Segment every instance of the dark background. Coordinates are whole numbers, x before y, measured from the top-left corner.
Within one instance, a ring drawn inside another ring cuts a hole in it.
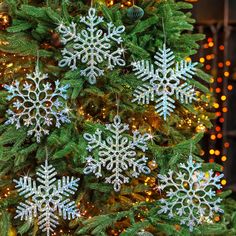
[[[211,84],[211,88],[216,97],[216,101],[219,105],[219,108],[215,109],[218,115],[217,120],[213,123],[214,127],[208,131],[203,144],[205,153],[211,162],[215,162],[222,163],[224,167],[224,172],[227,182],[226,186],[236,192],[236,0],[188,0],[193,3],[193,15],[196,20],[196,27],[197,31],[206,34],[206,38],[202,43],[198,56],[199,60],[201,57],[205,59],[204,66],[206,71],[212,74],[215,82]],[[206,56],[214,53],[214,58],[210,60],[205,60]],[[209,153],[211,149],[221,151],[217,155]],[[223,137],[221,138],[211,139],[212,135],[217,137],[220,132]],[[212,41],[215,45],[207,48],[207,46]],[[228,108],[228,112],[221,112],[224,107]],[[216,88],[220,88],[220,93],[216,93]],[[233,86],[232,90],[227,89],[229,85]],[[225,95],[227,100],[223,101],[221,99]],[[229,72],[229,76],[225,76],[225,72]],[[226,61],[228,61],[228,66],[226,65]],[[223,66],[218,63],[223,63]],[[222,83],[220,78],[222,78]]]

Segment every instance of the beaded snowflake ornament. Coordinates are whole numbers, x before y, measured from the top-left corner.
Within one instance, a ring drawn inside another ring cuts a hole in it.
[[[121,187],[121,184],[129,182],[129,177],[127,177],[123,174],[130,168],[132,168],[132,176],[137,178],[141,173],[148,174],[150,173],[150,169],[146,166],[147,158],[145,155],[138,159],[135,157],[138,156],[136,150],[137,148],[144,152],[148,149],[146,141],[150,139],[150,135],[146,133],[147,134],[142,135],[137,131],[133,131],[133,140],[129,140],[127,136],[121,135],[127,130],[129,130],[129,125],[121,123],[119,115],[115,116],[112,124],[107,124],[106,128],[112,135],[103,140],[102,135],[102,131],[98,129],[96,131],[94,134],[85,133],[84,137],[88,142],[87,150],[90,152],[93,150],[98,150],[99,159],[89,156],[87,159],[87,165],[84,170],[84,174],[94,173],[97,178],[103,176],[102,171],[103,167],[108,171],[112,173],[110,176],[105,178],[105,182],[113,184],[115,191],[119,191]]]
[[[160,189],[166,191],[166,199],[160,199],[161,209],[157,212],[160,214],[168,214],[169,218],[176,218],[181,217],[181,221],[180,224],[188,226],[190,231],[193,231],[194,227],[205,222],[209,222],[213,217],[215,213],[222,213],[223,211],[220,206],[222,199],[216,196],[214,189],[221,189],[220,180],[223,176],[223,174],[219,175],[214,175],[213,169],[205,173],[201,171],[202,167],[202,164],[193,162],[191,154],[187,162],[188,163],[180,163],[179,168],[179,172],[176,172],[170,169],[167,175],[157,174],[160,182]]]
[[[62,22],[57,29],[62,36],[61,41],[66,47],[62,50],[62,54],[63,58],[60,60],[59,65],[61,67],[69,66],[72,71],[77,69],[77,63],[78,61],[83,64],[86,64],[86,68],[80,70],[80,75],[88,78],[89,83],[93,84],[96,83],[96,78],[104,74],[104,70],[100,64],[104,62],[106,63],[108,69],[112,70],[116,65],[121,66],[125,66],[125,61],[121,57],[124,51],[122,48],[113,49],[112,47],[115,43],[120,45],[122,41],[121,35],[125,29],[124,25],[116,27],[112,22],[108,22],[106,33],[98,26],[104,23],[104,18],[96,15],[96,11],[94,8],[90,8],[87,16],[81,16],[80,21],[81,25],[77,27],[77,24],[73,22],[68,26],[64,25]],[[77,29],[83,26],[83,25],[87,27],[78,32]]]
[[[48,161],[46,160],[44,165],[41,166],[36,173],[37,177],[37,181],[40,185],[37,185],[36,181],[32,180],[31,177],[26,176],[22,177],[18,180],[14,180],[18,192],[20,196],[24,196],[25,199],[31,199],[24,202],[26,203],[20,202],[17,208],[15,218],[19,218],[22,220],[27,220],[32,221],[32,219],[37,217],[39,228],[42,232],[46,232],[48,236],[52,233],[59,223],[59,217],[54,213],[58,212],[59,216],[63,216],[64,220],[68,219],[69,220],[76,218],[80,215],[74,201],[70,201],[69,196],[70,195],[74,194],[77,189],[79,179],[72,178],[63,176],[62,180],[56,180],[55,175],[56,177],[57,173],[52,165],[48,165]]]
[[[3,86],[8,90],[9,95],[7,96],[7,100],[13,100],[13,109],[7,109],[8,119],[4,124],[15,124],[17,129],[21,128],[23,123],[24,126],[31,127],[27,134],[30,136],[34,134],[34,135],[39,143],[43,135],[48,135],[49,133],[48,127],[52,126],[54,122],[58,129],[62,123],[69,123],[68,114],[68,109],[65,108],[64,100],[68,99],[66,93],[69,85],[61,86],[60,85],[59,79],[52,83],[48,81],[48,75],[40,72],[37,64],[35,71],[31,74],[27,74],[26,79],[24,82],[15,81],[12,85],[7,85]]]
[[[195,93],[194,89],[192,85],[188,84],[187,79],[191,79],[195,72],[197,63],[193,63],[183,60],[179,63],[175,63],[175,57],[173,52],[168,48],[164,44],[155,55],[155,64],[158,68],[154,68],[154,65],[149,62],[144,60],[132,63],[134,72],[136,76],[144,82],[143,85],[139,86],[134,92],[134,99],[131,101],[145,104],[149,104],[151,100],[156,102],[156,112],[166,120],[166,119],[175,108],[175,101],[171,96],[175,94],[176,99],[183,103],[191,103],[195,98]],[[175,68],[171,67],[175,64]],[[181,83],[181,80],[185,82]]]

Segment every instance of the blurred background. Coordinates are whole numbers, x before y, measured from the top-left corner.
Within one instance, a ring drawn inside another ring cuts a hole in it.
[[[213,128],[207,132],[206,136],[203,142],[203,152],[210,162],[222,163],[224,168],[224,172],[227,181],[224,180],[222,184],[231,189],[236,193],[236,159],[235,161],[236,150],[236,69],[236,0],[187,0],[185,1],[193,3],[193,14],[196,21],[196,31],[206,34],[206,39],[201,44],[197,60],[203,64],[206,72],[212,75],[211,91],[212,91],[216,99],[214,105],[214,111],[217,118],[213,123]]]

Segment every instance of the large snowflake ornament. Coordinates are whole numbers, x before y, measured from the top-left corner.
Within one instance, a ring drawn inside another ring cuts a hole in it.
[[[73,22],[68,26],[60,24],[58,28],[58,32],[62,35],[62,43],[67,46],[62,51],[63,59],[59,62],[59,66],[62,67],[69,66],[73,70],[77,70],[77,61],[79,61],[87,66],[85,69],[81,69],[80,72],[81,75],[87,77],[89,82],[92,84],[96,83],[96,78],[104,74],[104,70],[98,66],[103,62],[107,62],[108,69],[113,70],[114,66],[125,66],[125,61],[121,57],[124,51],[122,48],[117,48],[116,50],[112,50],[113,43],[121,44],[122,40],[121,35],[124,32],[125,28],[124,26],[115,27],[113,23],[109,22],[107,25],[107,33],[97,27],[104,22],[103,17],[96,15],[96,11],[94,8],[90,8],[87,16],[80,16],[80,22],[86,26],[86,29],[83,29],[79,32],[77,32],[77,24]]]
[[[49,133],[48,127],[52,125],[55,121],[55,126],[59,128],[61,125],[61,123],[66,123],[70,122],[68,118],[68,109],[66,109],[63,101],[67,99],[66,93],[69,85],[61,86],[59,80],[54,83],[47,81],[48,77],[48,74],[42,74],[39,70],[37,65],[33,74],[27,74],[26,81],[22,82],[16,81],[11,85],[5,85],[5,87],[8,91],[9,94],[7,98],[9,101],[13,99],[13,109],[8,109],[7,112],[9,119],[4,123],[8,125],[11,124],[15,124],[17,129],[24,125],[31,128],[27,134],[36,136],[37,142],[40,142],[42,135],[48,135]]]
[[[149,104],[151,100],[156,102],[156,111],[159,115],[164,117],[165,120],[175,108],[175,101],[171,96],[175,94],[177,100],[178,100],[182,103],[188,103],[192,102],[195,98],[195,91],[193,87],[187,83],[187,79],[191,79],[195,72],[197,63],[193,63],[183,60],[179,63],[175,63],[175,57],[173,53],[170,49],[166,48],[165,43],[155,55],[155,64],[158,68],[154,68],[154,65],[149,62],[144,60],[132,63],[134,72],[135,72],[136,76],[144,82],[143,85],[139,86],[134,92],[134,99],[131,101],[145,104]],[[175,64],[175,68],[171,67]],[[181,83],[181,80],[185,82]]]
[[[168,214],[169,218],[177,217],[181,217],[181,224],[188,226],[190,231],[193,231],[194,226],[201,224],[205,222],[210,222],[214,215],[214,213],[221,212],[222,214],[223,210],[219,207],[222,199],[216,196],[214,189],[219,189],[223,186],[220,185],[220,180],[223,176],[223,174],[219,175],[214,175],[213,169],[205,173],[201,171],[202,164],[193,162],[191,154],[186,164],[180,162],[179,168],[179,172],[174,172],[173,170],[169,170],[168,174],[164,175],[158,174],[160,182],[160,189],[165,190],[167,199],[160,199],[161,207],[162,208],[158,211],[159,215],[164,213]]]
[[[98,154],[99,158],[97,159],[90,156],[87,159],[87,165],[84,170],[84,174],[94,173],[97,178],[102,176],[102,167],[111,172],[110,176],[105,178],[105,182],[113,184],[115,191],[119,191],[121,187],[121,184],[129,182],[129,177],[126,177],[124,174],[131,166],[132,170],[132,176],[137,178],[141,173],[148,174],[150,173],[150,169],[146,166],[147,158],[145,155],[138,159],[135,157],[138,155],[136,151],[137,148],[144,152],[148,149],[146,141],[150,139],[150,135],[146,133],[147,134],[142,135],[137,131],[133,131],[133,140],[129,140],[127,136],[121,135],[127,130],[129,130],[129,125],[121,123],[119,115],[115,116],[112,124],[107,124],[106,129],[111,132],[112,135],[107,137],[104,141],[102,138],[102,131],[98,129],[96,130],[95,134],[84,133],[84,138],[88,141],[88,145],[87,149],[90,153],[93,149],[98,150]]]
[[[70,195],[74,194],[77,189],[79,179],[72,178],[63,176],[62,180],[56,180],[55,175],[56,177],[57,173],[52,165],[48,165],[48,161],[46,160],[44,165],[41,165],[37,173],[37,182],[39,183],[38,187],[36,181],[32,180],[31,177],[26,176],[22,177],[18,180],[14,180],[18,193],[26,199],[30,198],[30,200],[26,200],[25,203],[21,202],[19,204],[16,211],[17,215],[14,217],[23,220],[27,220],[32,221],[32,219],[38,217],[38,221],[39,229],[47,233],[48,236],[52,233],[58,224],[59,217],[54,213],[58,212],[58,215],[63,217],[64,220],[68,219],[69,220],[73,219],[79,216],[79,212],[76,206],[74,201],[70,201],[69,196]]]

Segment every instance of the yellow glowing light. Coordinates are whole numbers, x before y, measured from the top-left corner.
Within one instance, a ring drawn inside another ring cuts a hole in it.
[[[215,140],[216,139],[216,135],[212,135],[210,136],[211,140]]]
[[[190,62],[191,62],[191,58],[189,57],[188,56],[185,60],[185,61]]]
[[[226,156],[222,156],[221,159],[224,163],[227,159],[227,157]]]
[[[202,57],[198,60],[202,63],[206,62],[205,61],[205,58]]]
[[[228,62],[227,60],[225,64],[227,65],[225,66],[230,66],[231,64],[232,63],[228,60]]]
[[[210,81],[210,83],[214,83],[214,78],[211,78]]]
[[[228,98],[224,95],[222,95],[221,98],[222,101],[224,101]]]
[[[219,108],[219,104],[218,103],[215,103],[213,104],[214,108],[217,108],[215,109]]]
[[[211,148],[209,152],[212,156],[213,155],[215,151],[212,149]]]
[[[228,110],[227,107],[223,107],[222,110],[225,114]]]
[[[225,71],[224,74],[225,77],[229,77],[229,72],[227,71]]]
[[[221,182],[222,185],[226,185],[227,182],[224,178]]]
[[[208,43],[209,47],[213,47],[214,45],[214,43],[212,42],[210,42]]]
[[[220,151],[219,150],[215,150],[215,155],[218,156],[220,155]]]

